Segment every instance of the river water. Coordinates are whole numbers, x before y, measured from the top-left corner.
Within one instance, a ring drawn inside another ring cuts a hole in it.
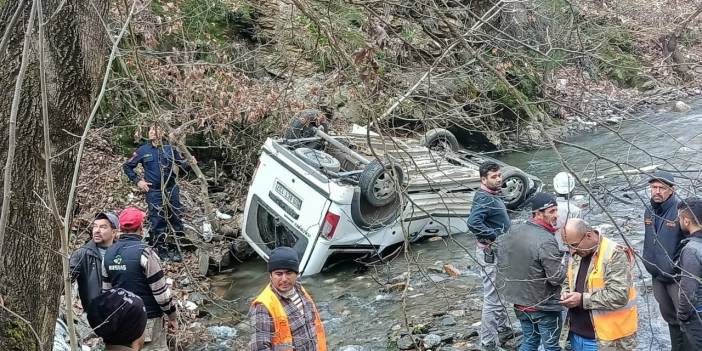
[[[304,278],[303,283],[316,300],[326,327],[331,351],[345,345],[362,345],[368,350],[393,350],[395,337],[404,331],[405,320],[413,326],[420,324],[433,324],[433,331],[443,336],[449,335],[460,341],[453,344],[454,350],[473,350],[477,341],[474,331],[480,318],[481,286],[477,266],[471,257],[474,251],[474,238],[470,235],[459,235],[443,240],[428,240],[414,244],[387,264],[378,264],[363,272],[355,262],[343,262],[315,276]],[[550,149],[527,153],[517,152],[501,155],[500,159],[541,178],[548,185],[555,174],[565,169],[564,161],[590,189],[590,195],[582,185],[576,189],[587,220],[598,226],[605,235],[620,242],[625,238],[639,252],[643,241],[643,205],[648,199],[646,180],[634,174],[622,176],[612,162],[618,163],[625,169],[655,165],[668,169],[684,170],[681,185],[677,191],[684,197],[701,190],[702,151],[702,101],[691,104],[692,110],[688,113],[653,113],[606,128],[601,127],[595,132],[567,140],[575,146],[559,145],[558,152]],[[249,302],[267,282],[264,262],[258,258],[239,265],[234,273],[214,277],[213,287],[224,298],[234,300],[237,312],[246,313]],[[639,350],[669,349],[668,331],[658,312],[658,307],[650,291],[650,278],[640,263],[637,272],[639,291]],[[412,272],[408,291],[404,299],[399,292],[382,290],[385,284],[398,281],[397,276],[408,270]],[[440,268],[445,264],[451,264],[462,272],[458,278],[449,278]],[[238,325],[242,346],[247,340],[246,321]],[[457,324],[436,321],[445,313],[455,316]],[[514,220],[524,220],[525,213],[514,213]]]

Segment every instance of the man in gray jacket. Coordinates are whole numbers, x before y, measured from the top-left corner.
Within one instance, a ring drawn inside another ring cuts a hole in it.
[[[680,286],[677,310],[677,316],[682,330],[692,350],[702,350],[702,285],[699,280],[702,275],[702,199],[694,197],[682,201],[678,206],[678,215],[680,226],[683,232],[687,234],[688,238],[684,240],[678,264],[681,270],[679,286]]]
[[[546,351],[560,351],[559,341],[562,325],[561,305],[559,303],[561,292],[561,285],[566,277],[567,256],[561,253],[554,235],[558,216],[557,201],[553,196],[545,193],[536,193],[531,201],[532,216],[527,223],[520,224],[512,227],[509,232],[497,239],[496,261],[498,266],[497,279],[498,290],[505,301],[514,305],[515,313],[522,326],[523,336],[519,351],[536,351],[541,343]]]

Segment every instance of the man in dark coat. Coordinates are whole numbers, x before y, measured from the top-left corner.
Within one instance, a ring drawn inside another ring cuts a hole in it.
[[[123,166],[123,170],[130,180],[135,183],[140,190],[146,194],[146,201],[148,205],[148,217],[150,225],[149,232],[149,244],[154,247],[161,258],[181,261],[180,253],[168,251],[165,241],[167,231],[177,235],[182,233],[183,229],[181,218],[182,207],[179,195],[179,188],[176,182],[178,168],[186,172],[190,170],[190,166],[177,150],[171,145],[163,143],[161,129],[156,126],[152,126],[149,131],[149,142],[139,147],[132,156]],[[134,171],[139,163],[143,168],[143,174],[141,177]]]
[[[677,310],[677,316],[682,330],[692,350],[702,350],[702,284],[699,279],[702,275],[702,199],[694,197],[685,200],[678,205],[679,223],[683,232],[687,234],[688,238],[683,240],[683,246],[678,263],[681,272],[679,285],[680,289]]]
[[[70,269],[72,283],[77,281],[79,297],[84,310],[87,310],[90,302],[102,292],[102,261],[106,251],[114,243],[119,227],[119,220],[115,214],[108,212],[101,212],[96,215],[92,225],[92,239],[72,254],[70,260]]]
[[[558,244],[554,236],[558,217],[557,200],[552,195],[540,192],[535,194],[531,200],[532,216],[527,222],[512,227],[508,233],[499,237],[496,242],[497,287],[501,297],[508,303],[513,304],[516,315],[522,325],[523,339],[518,351],[537,351],[539,345],[543,345],[545,351],[560,351],[559,340],[563,323],[560,303],[561,285],[565,281],[567,269],[567,256],[559,250]]]
[[[670,337],[672,346],[671,351],[691,351],[680,328],[676,308],[678,304],[678,285],[675,281],[676,268],[674,263],[681,247],[681,242],[684,237],[676,220],[678,216],[677,210],[680,200],[675,193],[675,179],[671,173],[664,171],[658,171],[652,175],[649,181],[651,195],[650,206],[646,207],[644,218],[645,232],[643,252],[643,263],[647,270],[652,276],[652,284],[654,296],[658,303],[662,317],[669,326]]]

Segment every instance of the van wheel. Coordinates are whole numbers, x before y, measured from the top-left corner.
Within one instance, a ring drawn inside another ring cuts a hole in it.
[[[325,132],[328,132],[328,121],[325,115],[322,111],[315,109],[309,109],[298,112],[291,120],[288,129],[284,132],[284,139],[296,139],[314,137],[315,133],[314,128],[318,128]]]
[[[445,129],[441,128],[437,128],[427,131],[421,139],[420,143],[424,146],[432,150],[437,151],[448,151],[446,150],[457,151],[460,146],[457,139],[453,133]]]
[[[525,175],[518,172],[507,172],[503,177],[502,192],[503,200],[507,208],[511,210],[519,208],[525,200],[528,190],[528,181]]]
[[[336,173],[340,170],[340,162],[335,158],[331,155],[321,151],[309,148],[304,147],[302,148],[298,148],[294,150],[295,154],[309,164],[317,169],[323,170]]]
[[[402,171],[398,165],[392,165],[388,162],[382,163],[377,160],[372,160],[366,167],[359,177],[359,185],[363,196],[372,206],[379,207],[387,205],[393,202],[398,196],[395,184],[395,177],[400,185],[403,183],[403,175]]]

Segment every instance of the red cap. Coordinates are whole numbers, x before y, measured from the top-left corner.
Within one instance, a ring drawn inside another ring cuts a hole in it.
[[[139,209],[134,207],[130,207],[123,210],[119,215],[120,230],[124,232],[125,231],[135,230],[141,228],[143,224],[145,213]]]

